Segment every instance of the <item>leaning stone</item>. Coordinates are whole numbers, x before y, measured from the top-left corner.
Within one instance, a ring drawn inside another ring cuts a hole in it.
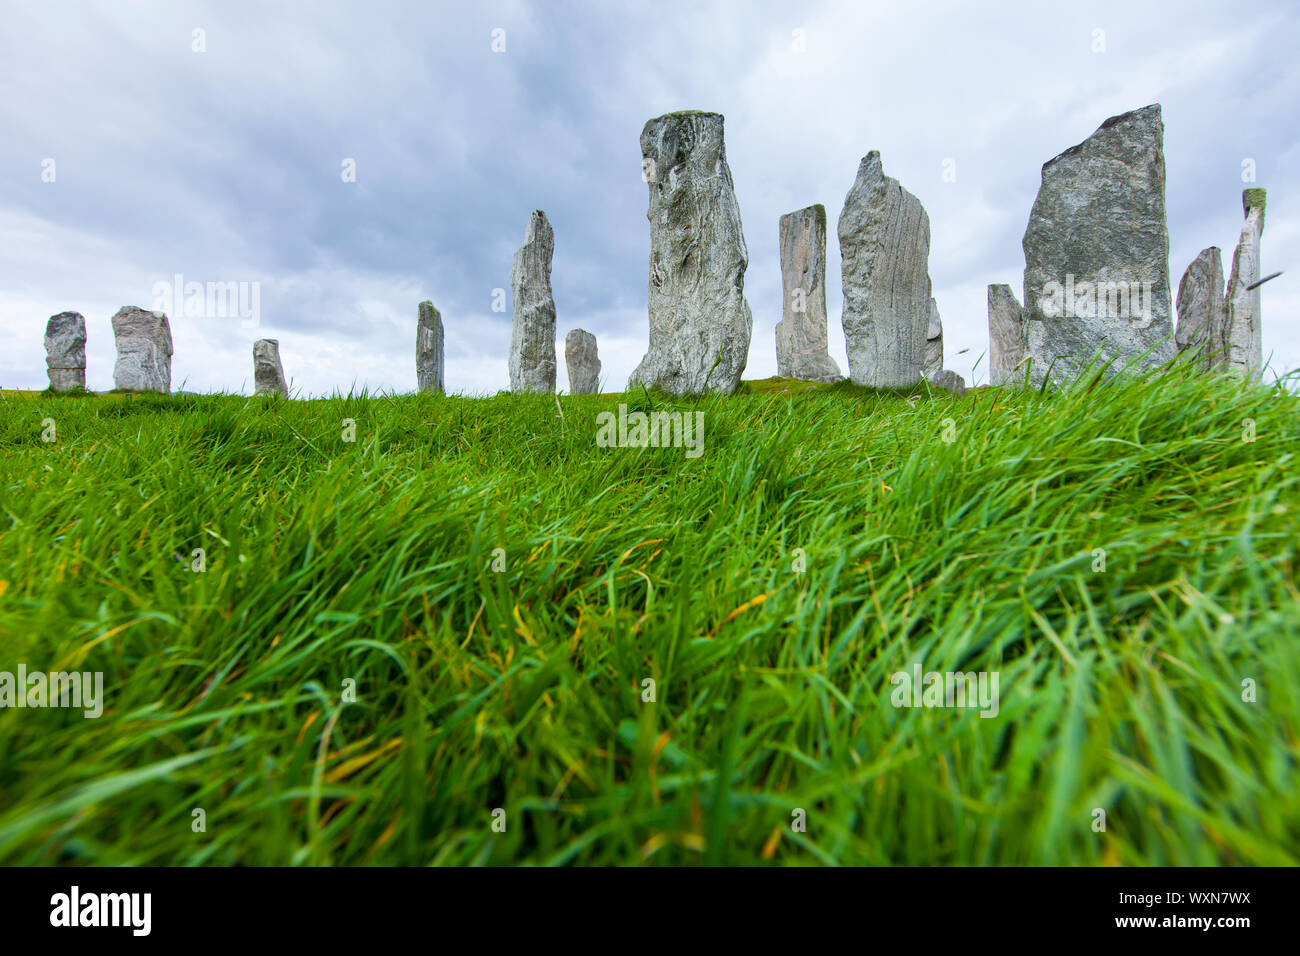
[[[907,387],[921,380],[926,365],[931,314],[931,282],[928,273],[929,219],[919,200],[892,178],[884,175],[878,150],[862,158],[854,185],[848,194],[837,226],[841,250],[844,303],[841,316],[847,344],[850,376],[854,383],[874,387]]]
[[[930,299],[930,318],[927,333],[927,345],[926,362],[922,372],[925,378],[930,379],[942,370],[943,356],[943,333],[940,315],[935,298]]]
[[[1177,315],[1175,341],[1179,354],[1190,351],[1197,355],[1196,365],[1204,369],[1212,368],[1217,358],[1212,355],[1208,342],[1211,330],[1219,327],[1224,301],[1224,279],[1221,250],[1217,247],[1211,247],[1202,251],[1187,268],[1179,284],[1176,301]]]
[[[431,301],[427,300],[418,304],[416,355],[417,384],[419,391],[434,391],[444,394],[444,329],[440,314]]]
[[[536,210],[530,216],[524,244],[515,254],[511,274],[514,313],[509,360],[509,371],[512,391],[554,392],[556,372],[555,326],[556,314],[550,279],[554,242],[553,230],[542,210]]]
[[[51,316],[48,320],[44,336],[44,344],[47,355],[47,371],[51,389],[57,392],[85,388],[86,344],[86,333],[84,317],[78,312],[64,312]]]
[[[637,383],[676,395],[710,392],[734,393],[746,364],[752,331],[752,316],[743,292],[748,255],[724,144],[724,119],[721,114],[689,111],[669,114],[648,121],[641,134],[642,167],[649,193],[650,246],[648,291],[649,349],[629,379],[629,389]]]
[[[597,394],[601,364],[598,356],[596,336],[582,329],[574,329],[567,334],[565,341],[565,359],[571,394]]]
[[[1025,312],[1023,347],[1031,361],[1030,378],[1036,385],[1049,377],[1057,383],[1073,379],[1099,352],[1103,361],[1114,359],[1113,370],[1129,365],[1156,366],[1174,357],[1168,265],[1169,248],[1165,199],[1162,110],[1158,104],[1107,119],[1092,136],[1043,165],[1042,181],[1023,240],[1026,263],[1024,278]]]
[[[994,386],[1013,383],[1021,379],[1023,374],[1019,367],[1022,357],[1022,329],[1023,309],[1008,284],[989,284],[987,293],[989,344],[990,385]]]
[[[1261,288],[1247,288],[1261,278],[1260,251],[1265,209],[1265,190],[1260,187],[1243,190],[1243,206],[1245,221],[1234,253],[1231,272],[1219,321],[1211,328],[1211,341],[1218,354],[1213,357],[1214,366],[1251,379],[1258,378],[1262,371]]]
[[[123,390],[170,392],[171,364],[173,345],[168,319],[164,313],[123,306],[112,318],[117,356],[114,371],[115,388]]]
[[[783,215],[779,222],[780,257],[784,298],[782,319],[775,328],[778,376],[816,382],[834,382],[842,378],[839,368],[828,353],[828,332],[825,283],[826,212],[823,205],[818,204]]]
[[[967,391],[963,378],[952,370],[943,369],[934,375],[930,380],[932,385],[945,390],[957,396],[964,396]]]
[[[276,393],[287,396],[288,392],[278,348],[278,340],[270,339],[256,340],[253,346],[254,371],[255,375],[255,393],[260,394]]]

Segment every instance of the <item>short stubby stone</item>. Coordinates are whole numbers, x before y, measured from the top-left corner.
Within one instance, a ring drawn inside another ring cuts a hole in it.
[[[747,360],[752,332],[752,314],[743,293],[748,257],[738,205],[725,152],[723,115],[716,113],[687,111],[669,114],[647,121],[641,134],[642,168],[649,195],[650,244],[648,290],[649,349],[630,377],[629,388],[642,384],[674,395],[697,394],[709,391],[731,394],[737,388]]]
[[[1019,367],[1022,357],[1022,328],[1023,310],[1009,284],[989,284],[987,295],[989,335],[989,354],[990,384],[995,385],[1009,384],[1022,379],[1023,374]]]
[[[847,196],[837,227],[842,257],[843,308],[842,322],[846,339],[850,377],[855,384],[876,387],[906,387],[921,380],[926,366],[931,315],[931,282],[928,272],[930,232],[928,216],[919,200],[892,178],[884,175],[879,152],[871,151],[861,160],[855,181]]]
[[[843,377],[838,366],[829,355],[825,279],[826,213],[823,205],[817,204],[782,216],[779,222],[780,259],[783,290],[783,316],[775,330],[778,376],[808,381],[835,382]]]
[[[555,344],[556,311],[550,280],[554,241],[553,230],[543,210],[536,210],[530,216],[524,244],[515,254],[511,274],[511,282],[514,310],[509,361],[511,389],[516,392],[554,392],[557,362]]]
[[[65,391],[85,388],[86,347],[86,332],[84,316],[76,312],[63,312],[52,316],[48,320],[44,336],[48,377],[52,391]]]
[[[444,373],[444,329],[440,314],[431,301],[426,300],[418,304],[416,347],[417,386],[419,391],[434,391],[445,394]]]
[[[1169,243],[1166,216],[1162,108],[1157,104],[1107,119],[1091,137],[1047,162],[1023,240],[1025,258],[1023,348],[1031,362],[1030,378],[1036,385],[1049,378],[1056,384],[1071,380],[1098,355],[1115,371],[1128,366],[1154,367],[1172,359],[1174,352],[1168,265]]]
[[[112,318],[117,356],[114,369],[115,388],[125,390],[170,392],[171,368],[173,345],[168,319],[164,313],[145,310],[137,307],[123,306]]]
[[[936,300],[931,297],[930,304],[930,318],[927,333],[927,345],[926,360],[922,375],[927,379],[931,379],[942,370],[943,358],[943,332],[941,319]]]
[[[951,370],[943,369],[930,378],[930,382],[935,386],[958,396],[965,395],[967,391],[963,377]]]
[[[278,340],[270,339],[256,340],[253,346],[255,389],[256,394],[278,394],[287,396],[288,390],[279,353]]]
[[[1202,251],[1187,268],[1179,284],[1176,301],[1177,317],[1175,340],[1178,353],[1192,352],[1196,355],[1195,364],[1202,369],[1210,369],[1216,360],[1208,341],[1212,330],[1218,328],[1224,300],[1224,278],[1221,250],[1217,247],[1211,247]]]
[[[594,334],[581,329],[574,329],[567,334],[565,340],[565,353],[566,365],[571,394],[596,394],[598,390],[601,365],[597,349],[597,340]]]
[[[1266,194],[1263,188],[1251,188],[1243,191],[1243,208],[1245,220],[1233,257],[1231,271],[1218,321],[1211,326],[1212,366],[1251,379],[1257,379],[1262,371],[1261,287],[1248,288],[1261,279],[1260,249],[1264,220]]]

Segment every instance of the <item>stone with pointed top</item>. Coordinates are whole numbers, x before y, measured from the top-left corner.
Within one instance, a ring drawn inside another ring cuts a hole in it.
[[[117,355],[114,370],[115,388],[122,390],[170,392],[171,366],[173,343],[168,320],[164,313],[124,306],[111,318]]]
[[[1224,278],[1221,250],[1217,247],[1211,247],[1202,251],[1189,265],[1179,284],[1176,301],[1177,317],[1175,340],[1178,353],[1195,352],[1197,367],[1208,370],[1215,365],[1216,359],[1209,344],[1211,330],[1219,327],[1224,301]]]
[[[51,389],[57,392],[85,388],[86,344],[85,318],[78,312],[63,312],[49,317],[44,336],[44,344],[47,355],[47,371]]]
[[[828,339],[825,279],[826,211],[823,205],[818,204],[781,216],[779,223],[780,258],[784,299],[782,319],[775,328],[778,376],[820,382],[834,382],[842,378],[839,368],[828,353]]]
[[[1014,383],[1023,377],[1019,367],[1022,356],[1022,329],[1023,309],[1008,284],[989,284],[987,295],[989,338],[989,354],[990,384],[995,386]]]
[[[573,329],[565,337],[565,353],[566,365],[571,394],[596,394],[598,390],[601,365],[598,355],[596,335],[581,329]]]
[[[440,314],[431,301],[426,300],[418,304],[416,355],[417,385],[419,391],[434,391],[444,394],[444,329]]]
[[[554,241],[553,230],[543,210],[536,210],[530,215],[524,245],[515,253],[511,274],[511,281],[514,311],[509,359],[509,371],[512,392],[554,392],[557,364],[555,342],[556,311],[550,280]]]

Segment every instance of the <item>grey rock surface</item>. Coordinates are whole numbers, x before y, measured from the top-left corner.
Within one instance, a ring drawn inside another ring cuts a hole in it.
[[[1112,371],[1130,365],[1152,366],[1170,360],[1174,354],[1168,263],[1169,243],[1166,218],[1163,131],[1160,106],[1156,104],[1108,119],[1088,139],[1044,164],[1041,184],[1022,243],[1025,252],[1023,345],[1031,361],[1030,380],[1039,384],[1048,376],[1057,383],[1073,378],[1099,352],[1104,359],[1116,359]]]
[[[445,393],[444,380],[444,329],[440,314],[431,301],[419,302],[416,341],[416,365],[418,390]]]
[[[1177,317],[1175,340],[1178,353],[1193,351],[1198,355],[1197,365],[1208,370],[1215,363],[1209,343],[1211,329],[1219,329],[1224,303],[1224,278],[1221,250],[1217,247],[1211,247],[1202,251],[1187,268],[1179,284],[1176,301]]]
[[[267,394],[276,393],[287,396],[288,390],[279,353],[278,339],[261,339],[253,343],[255,390],[256,394]]]
[[[565,337],[565,355],[567,372],[571,394],[594,394],[598,392],[601,363],[598,355],[596,335],[581,329],[573,329]]]
[[[989,336],[989,352],[990,384],[995,386],[1023,380],[1023,371],[1018,367],[1022,357],[1022,331],[1023,309],[1008,284],[989,284],[987,293]]]
[[[112,318],[116,349],[114,376],[115,388],[128,390],[170,392],[171,368],[173,345],[168,319],[165,314],[124,305]]]
[[[55,391],[65,391],[85,387],[86,347],[86,333],[84,316],[76,312],[64,312],[51,316],[48,320],[44,336],[44,342],[50,388]]]
[[[1213,360],[1214,366],[1249,378],[1258,378],[1262,371],[1261,288],[1246,288],[1261,278],[1260,250],[1265,210],[1265,190],[1259,187],[1243,190],[1243,206],[1245,221],[1234,254],[1220,320],[1212,331],[1213,346],[1218,353]]]
[[[555,341],[556,310],[550,280],[554,241],[553,230],[543,210],[536,210],[530,216],[523,246],[515,253],[511,273],[511,282],[514,310],[510,351],[508,364],[512,391],[554,392],[557,364]]]
[[[783,294],[783,316],[775,330],[778,376],[808,381],[833,382],[842,378],[840,369],[828,353],[828,333],[825,280],[826,213],[823,205],[818,204],[781,216],[779,223],[779,239]]]
[[[861,161],[855,181],[847,196],[838,224],[842,261],[843,305],[842,322],[846,339],[850,377],[856,384],[877,387],[906,387],[921,380],[926,365],[931,312],[931,281],[928,273],[929,219],[919,200],[892,178],[884,175],[879,151],[871,151]]]
[[[941,319],[936,300],[931,297],[930,304],[930,318],[927,333],[927,347],[926,360],[923,372],[924,378],[931,379],[942,370],[943,360],[943,333]]]
[[[934,375],[930,380],[933,385],[958,396],[966,395],[967,391],[963,378],[952,370],[943,369]]]
[[[648,295],[649,349],[629,379],[629,389],[639,383],[676,395],[735,391],[746,364],[752,332],[752,315],[744,296],[744,276],[748,261],[740,214],[725,152],[723,115],[715,113],[688,111],[668,114],[648,121],[641,132],[642,169],[648,185],[650,234]]]

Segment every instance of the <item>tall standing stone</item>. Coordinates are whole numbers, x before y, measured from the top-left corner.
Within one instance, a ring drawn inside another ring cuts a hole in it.
[[[582,329],[573,329],[567,335],[565,341],[565,351],[566,365],[571,394],[595,394],[598,390],[601,363],[598,356],[596,336]]]
[[[170,392],[171,368],[173,345],[168,319],[164,313],[124,306],[112,318],[117,356],[114,371],[115,388],[125,390]]]
[[[78,312],[63,312],[49,317],[44,336],[44,344],[47,355],[47,371],[51,389],[56,392],[85,388],[86,344],[86,333],[84,317]]]
[[[444,393],[444,329],[440,314],[431,301],[427,300],[418,304],[418,314],[416,344],[416,365],[418,390]]]
[[[715,113],[688,111],[668,114],[648,121],[641,134],[642,167],[649,194],[650,247],[648,291],[649,349],[629,379],[629,388],[638,383],[676,395],[714,391],[728,394],[736,390],[746,364],[752,331],[752,317],[743,290],[748,258],[732,177],[725,155],[723,115]]]
[[[923,376],[927,379],[932,379],[942,370],[943,356],[943,333],[941,319],[936,300],[931,297],[930,304],[930,315],[927,333],[927,348],[925,365],[923,369]]]
[[[288,390],[279,353],[278,340],[270,339],[261,339],[253,343],[255,390],[256,394],[278,394],[287,396]]]
[[[987,295],[989,338],[990,385],[998,385],[1013,383],[1023,378],[1023,370],[1019,368],[1022,357],[1022,331],[1023,309],[1008,284],[989,284]]]
[[[509,371],[512,391],[553,392],[555,388],[556,370],[555,326],[556,312],[550,280],[554,241],[553,230],[543,210],[536,210],[530,216],[524,244],[515,254],[511,274],[511,281],[514,310],[509,361]]]
[[[855,181],[847,196],[837,227],[841,248],[844,301],[842,319],[847,344],[850,376],[854,383],[874,387],[907,387],[921,380],[926,365],[931,314],[931,282],[928,273],[929,219],[919,200],[892,178],[884,175],[879,152],[871,151],[861,161]]]
[[[834,382],[842,378],[840,370],[828,353],[828,335],[825,281],[826,213],[823,205],[818,204],[781,216],[779,223],[780,257],[784,298],[782,319],[775,328],[778,375],[807,381]]]
[[[1212,329],[1218,329],[1224,304],[1224,278],[1221,250],[1217,247],[1211,247],[1202,251],[1187,268],[1179,284],[1176,301],[1177,317],[1175,340],[1178,352],[1195,351],[1198,355],[1197,365],[1205,369],[1213,367],[1218,359],[1212,353],[1217,346],[1211,347],[1209,340]]]
[[[1040,384],[1049,374],[1055,383],[1071,379],[1099,353],[1103,360],[1116,359],[1114,369],[1140,360],[1144,366],[1159,365],[1173,357],[1162,122],[1159,104],[1107,119],[1091,137],[1047,162],[1042,169],[1042,181],[1022,243],[1026,259],[1024,349],[1032,361],[1031,380]]]
[[[1258,377],[1262,371],[1261,289],[1247,289],[1261,278],[1260,247],[1264,220],[1266,192],[1261,188],[1250,188],[1243,191],[1243,207],[1245,220],[1234,255],[1220,320],[1212,330],[1212,345],[1218,352],[1212,364],[1250,379]]]

